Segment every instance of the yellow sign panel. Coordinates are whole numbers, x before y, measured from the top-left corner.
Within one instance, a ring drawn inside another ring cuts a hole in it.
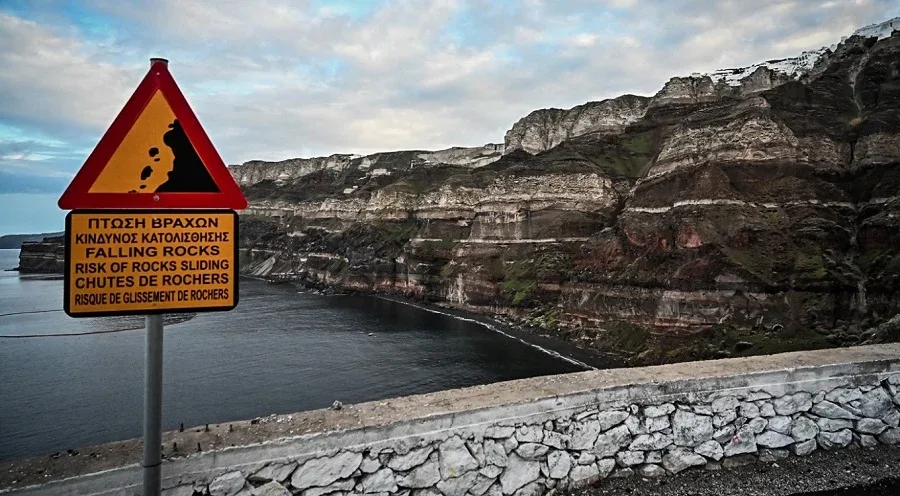
[[[75,210],[66,217],[66,255],[64,309],[67,314],[74,317],[159,313],[194,312],[233,309],[238,303],[237,213],[227,210],[89,210]]]
[[[162,93],[157,91],[126,135],[90,188],[90,193],[103,193],[154,192],[168,180],[168,175],[173,169],[175,156],[171,147],[166,145],[165,140],[166,133],[174,130],[175,116]]]

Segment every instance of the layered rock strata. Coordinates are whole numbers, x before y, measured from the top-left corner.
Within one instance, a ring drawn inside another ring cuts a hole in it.
[[[21,273],[61,273],[64,271],[65,257],[65,251],[64,236],[57,237],[45,237],[41,242],[23,242],[19,254],[19,265],[17,270]]]
[[[291,159],[277,162],[251,161],[229,167],[232,174],[241,186],[251,185],[267,180],[282,184],[286,181],[317,173],[339,174],[349,172],[361,172],[359,177],[363,178],[390,174],[396,170],[403,170],[432,165],[451,165],[465,167],[478,167],[486,165],[499,159],[504,150],[504,145],[490,143],[480,147],[457,147],[436,151],[412,151],[366,155],[339,154],[308,159]]]
[[[536,110],[515,123],[505,136],[504,141],[506,154],[516,150],[523,150],[532,154],[551,149],[570,138],[596,132],[605,133],[618,133],[624,130],[626,126],[642,118],[651,102],[650,98],[633,95],[625,95],[617,98],[595,102],[591,102],[566,110],[556,108]]]
[[[601,106],[587,106],[578,111],[587,121],[557,114],[554,134],[535,138],[555,145],[534,155],[507,143],[506,153],[484,166],[415,162],[422,152],[390,152],[283,177],[258,179],[252,165],[234,170],[253,204],[242,215],[242,270],[249,274],[357,290],[398,294],[517,319],[551,331],[586,348],[621,351],[643,361],[666,361],[845,345],[900,336],[897,331],[867,332],[897,314],[898,222],[897,180],[900,163],[900,32],[888,38],[853,36],[834,48],[805,80],[774,80],[774,87],[723,96],[696,86],[683,91],[670,84],[651,101],[622,98],[647,107],[642,116],[606,126]],[[569,131],[587,125],[599,128],[577,137]]]
[[[798,56],[767,61],[746,67],[723,69],[707,74],[695,73],[688,76],[671,78],[652,98],[629,95],[598,102],[591,102],[569,109],[544,109],[535,111],[518,121],[505,136],[506,153],[519,149],[534,153],[548,150],[566,139],[595,132],[616,132],[628,125],[653,114],[654,109],[675,105],[694,105],[727,99],[744,98],[782,85],[792,81],[809,82],[819,77],[830,64],[840,44],[804,52]],[[853,35],[859,38],[881,39],[890,37],[894,31],[900,31],[900,17],[859,28]],[[849,40],[845,36],[840,42],[845,43]]]

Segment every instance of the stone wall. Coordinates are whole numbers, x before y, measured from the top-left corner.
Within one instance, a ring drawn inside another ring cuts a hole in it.
[[[227,432],[255,432],[257,442],[234,445],[223,433],[223,448],[166,459],[163,467],[165,494],[347,496],[352,494],[420,496],[534,496],[595,483],[607,477],[659,477],[687,470],[809,454],[816,450],[900,443],[900,345],[892,344],[627,369],[605,370],[536,378],[273,418],[229,425]],[[84,475],[58,473],[58,481],[22,488],[12,494],[139,494],[140,466],[132,465]],[[0,487],[9,484],[7,472],[25,474],[34,461],[11,468],[0,464]]]

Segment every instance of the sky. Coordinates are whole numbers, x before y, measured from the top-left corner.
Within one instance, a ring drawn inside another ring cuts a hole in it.
[[[833,44],[859,27],[900,15],[900,0],[296,0],[134,0],[0,0],[0,233],[62,231],[65,212],[55,206],[58,198],[145,74],[151,57],[167,58],[170,71],[227,165],[254,159],[265,160],[410,149],[430,150],[501,142],[512,123],[538,108],[566,108],[627,93],[653,96],[670,77],[751,64]]]

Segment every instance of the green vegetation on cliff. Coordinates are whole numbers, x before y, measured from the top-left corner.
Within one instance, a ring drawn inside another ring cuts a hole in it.
[[[340,283],[355,289],[398,292],[427,300],[451,302],[473,310],[506,314],[591,350],[617,350],[646,361],[671,361],[855,344],[868,339],[891,339],[893,327],[865,334],[900,313],[900,204],[894,197],[900,184],[899,105],[895,71],[900,44],[850,39],[834,52],[815,77],[786,83],[766,76],[740,88],[721,85],[697,93],[704,80],[685,78],[665,87],[656,97],[631,102],[627,115],[558,111],[550,121],[523,122],[507,137],[513,149],[492,163],[470,162],[467,166],[427,163],[411,150],[350,160],[348,164],[281,181],[260,181],[248,188],[251,197],[278,205],[302,204],[287,224],[257,236],[256,244],[299,258],[314,252],[318,271],[340,272]],[[559,141],[579,129],[591,131]],[[631,122],[624,128],[600,123]]]

